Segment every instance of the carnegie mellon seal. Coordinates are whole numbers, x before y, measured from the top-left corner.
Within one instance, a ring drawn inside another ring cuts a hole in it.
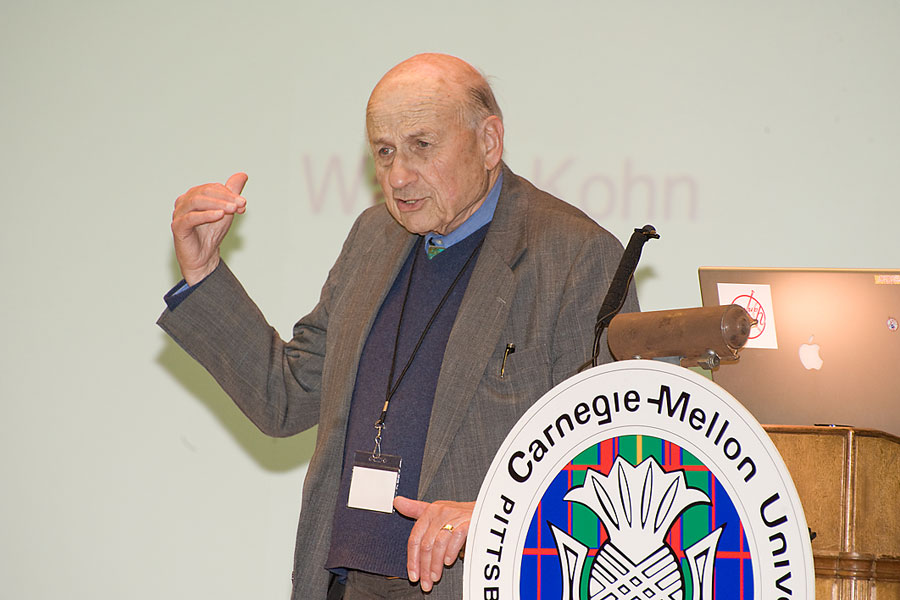
[[[465,571],[466,598],[484,600],[516,599],[529,600],[772,600],[814,597],[814,572],[808,531],[798,496],[782,459],[762,428],[742,405],[711,381],[687,369],[655,361],[624,361],[598,367],[572,377],[546,394],[518,421],[496,455],[480,492],[468,538]]]

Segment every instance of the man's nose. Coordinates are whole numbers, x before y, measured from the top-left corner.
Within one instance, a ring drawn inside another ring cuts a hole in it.
[[[412,168],[408,161],[398,153],[395,157],[391,164],[391,168],[389,174],[389,184],[394,189],[402,189],[417,180],[417,174],[414,168]]]

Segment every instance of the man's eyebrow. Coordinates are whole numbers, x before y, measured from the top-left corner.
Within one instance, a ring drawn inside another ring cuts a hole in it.
[[[404,136],[404,140],[408,141],[410,140],[414,140],[426,137],[426,138],[435,136],[435,131],[425,129],[421,129]]]
[[[370,142],[373,145],[379,146],[382,145],[391,145],[391,141],[383,137],[376,137],[378,138],[371,139]]]
[[[436,132],[426,129],[420,129],[403,136],[403,141],[406,142],[424,137],[434,137]],[[382,145],[393,146],[394,142],[386,136],[380,136],[374,138],[369,142],[373,145]]]

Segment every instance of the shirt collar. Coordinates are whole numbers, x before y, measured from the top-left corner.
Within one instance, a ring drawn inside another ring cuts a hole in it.
[[[447,235],[443,236],[433,233],[426,234],[424,247],[428,249],[429,245],[435,245],[446,249],[461,241],[491,222],[496,208],[502,186],[503,174],[501,170],[496,182],[491,189],[482,205],[465,221],[458,227]]]

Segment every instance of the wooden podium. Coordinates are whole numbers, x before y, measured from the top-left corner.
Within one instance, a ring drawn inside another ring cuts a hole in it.
[[[764,427],[780,452],[796,486],[809,527],[817,535],[812,542],[816,581],[816,597],[820,600],[900,600],[900,438],[883,432],[845,427],[807,427],[771,425]]]

